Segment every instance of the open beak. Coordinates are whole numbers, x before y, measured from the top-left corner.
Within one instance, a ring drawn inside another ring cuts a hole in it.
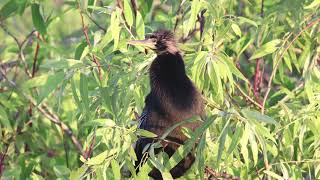
[[[144,40],[131,40],[127,42],[128,44],[136,46],[140,46],[145,47],[151,49],[156,49],[155,42],[151,40],[153,39],[146,39]]]

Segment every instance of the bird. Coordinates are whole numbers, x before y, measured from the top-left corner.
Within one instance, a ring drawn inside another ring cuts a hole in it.
[[[187,76],[184,61],[181,53],[177,45],[175,37],[171,31],[164,29],[160,29],[146,36],[144,40],[134,40],[128,41],[128,44],[136,46],[142,46],[155,52],[156,56],[152,62],[149,69],[150,87],[150,92],[145,98],[145,106],[139,118],[139,123],[138,128],[152,132],[159,137],[165,133],[167,129],[182,121],[189,119],[195,116],[204,116],[204,102],[200,92],[190,78]],[[161,142],[163,146],[163,151],[167,153],[170,158],[180,146],[188,139],[181,131],[181,127],[179,126],[169,133],[169,135],[165,138],[169,141]],[[169,171],[173,178],[178,178],[184,175],[187,170],[191,167],[195,160],[195,155],[191,152],[174,167]],[[137,158],[135,165],[138,171],[141,164],[145,156],[143,152],[148,144],[155,142],[155,140],[151,138],[140,137],[135,143],[134,147]],[[185,124],[184,126],[194,131],[197,128],[201,125],[200,121]],[[155,168],[148,174],[155,179],[162,179],[160,171]]]

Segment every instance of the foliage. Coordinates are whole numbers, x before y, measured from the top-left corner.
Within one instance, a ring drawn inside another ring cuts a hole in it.
[[[134,178],[145,178],[152,166],[158,167],[166,179],[170,179],[169,170],[198,142],[196,153],[197,160],[192,170],[187,173],[186,178],[204,178],[204,167],[208,166],[218,172],[225,172],[246,179],[259,179],[270,178],[285,179],[320,178],[320,31],[320,0],[252,0],[248,1],[224,0],[195,0],[191,1],[159,0],[155,1],[133,0],[114,1],[108,0],[84,0],[74,1],[54,0],[5,0],[0,2],[0,61],[1,65],[0,82],[0,173],[3,179],[76,179],[80,178],[115,179],[124,178],[125,171],[130,170]],[[202,91],[206,102],[206,117],[202,127],[195,132],[185,131],[191,137],[170,160],[163,152],[156,156],[152,150],[160,144],[153,144],[149,153],[151,157],[137,176],[134,170],[135,155],[132,146],[138,136],[155,136],[150,132],[138,130],[134,112],[142,113],[145,95],[149,92],[148,67],[156,54],[126,44],[128,39],[140,39],[159,27],[174,30],[184,57],[188,74]]]

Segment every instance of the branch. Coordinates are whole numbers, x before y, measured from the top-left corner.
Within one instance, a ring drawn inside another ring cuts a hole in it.
[[[84,24],[84,20],[80,6],[79,1],[78,3],[78,7],[81,19],[82,26],[83,32],[85,36],[86,41],[89,47],[91,48],[91,45],[90,40],[88,34],[88,27]],[[94,54],[92,54],[92,58],[94,63],[97,65],[98,69],[99,79],[102,80],[101,67],[100,62],[99,62]]]
[[[86,14],[86,15],[97,27],[105,33],[106,33],[106,29],[104,28],[95,21],[90,15]]]
[[[247,99],[245,100],[248,100],[253,104],[260,108],[261,110],[262,106],[262,105],[257,102],[248,95],[241,89],[239,85],[235,83],[234,85],[238,88],[239,91],[242,95],[243,96]]]
[[[239,177],[228,174],[225,172],[221,173],[217,172],[209,167],[207,166],[205,166],[205,172],[207,176],[206,179],[227,179],[236,180],[240,180],[240,178]]]
[[[40,33],[38,32],[36,32],[37,36],[36,34],[38,41],[36,47],[34,56],[33,61],[32,76],[33,77],[34,77],[36,70],[36,65],[38,57],[40,46],[40,42],[39,44],[40,38]]]
[[[263,62],[263,60],[264,59],[260,58],[256,61],[256,65],[254,79],[253,92],[256,99],[260,105],[261,105],[261,101],[259,95],[259,90],[261,85],[262,79],[262,73],[260,67]],[[261,106],[259,106],[261,110],[262,106]]]
[[[83,155],[83,151],[81,143],[78,140],[75,136],[72,131],[65,123],[61,121],[57,115],[50,111],[49,107],[46,104],[42,105],[38,105],[34,99],[30,96],[22,92],[22,94],[25,98],[29,100],[32,105],[43,115],[47,118],[53,123],[59,126],[64,133],[70,138],[72,142],[76,147],[76,148],[81,155]],[[17,89],[17,85],[12,81],[8,79],[5,73],[2,68],[0,68],[0,72],[2,75],[13,88]]]
[[[262,105],[263,107],[261,111],[262,114],[264,114],[265,108],[265,104],[271,89],[272,82],[274,77],[276,73],[280,63],[285,53],[292,45],[302,33],[311,27],[319,23],[320,22],[320,18],[319,18],[312,22],[311,22],[298,33],[288,45],[282,52],[278,59],[277,58],[276,63],[272,72],[268,83],[267,90],[264,97]]]
[[[185,0],[183,0],[179,6],[179,7],[176,13],[176,19],[174,27],[174,33],[176,30],[176,28],[180,20],[181,18],[182,20],[182,15],[181,17],[180,13],[182,9],[182,5],[184,4]]]

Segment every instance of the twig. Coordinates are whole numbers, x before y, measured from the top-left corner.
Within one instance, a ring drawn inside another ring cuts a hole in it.
[[[262,73],[260,68],[262,63],[263,63],[263,59],[261,58],[260,58],[256,61],[256,65],[254,79],[253,92],[256,99],[260,105],[261,105],[261,101],[259,95],[259,90],[261,85],[262,79]],[[261,110],[262,106],[261,106],[259,106]]]
[[[0,22],[0,27],[10,36],[14,39],[19,49],[19,58],[23,61],[25,69],[26,74],[30,77],[32,76],[28,69],[28,66],[26,61],[24,57],[23,50],[23,46],[27,39],[32,35],[34,31],[33,31],[29,34],[27,36],[24,41],[23,41],[20,43],[17,37],[12,34],[14,33],[12,33],[4,26],[2,22]]]
[[[136,16],[138,9],[137,3],[136,0],[131,0],[131,4],[133,9],[134,15]]]
[[[207,177],[207,179],[212,179],[210,178],[217,179],[227,179],[236,180],[240,180],[240,178],[239,177],[228,174],[225,172],[221,173],[217,172],[211,168],[207,166],[205,166],[205,170]]]
[[[94,133],[92,139],[90,143],[89,149],[85,148],[87,149],[84,151],[84,158],[87,159],[90,157],[93,151],[93,148],[96,141],[96,130],[94,130]]]
[[[20,44],[18,38],[11,33],[6,27],[3,23],[4,22],[0,21],[0,26],[8,35],[12,37],[20,49]]]
[[[43,115],[47,118],[53,123],[59,126],[60,127],[62,131],[68,135],[72,142],[76,147],[79,153],[81,153],[83,156],[83,151],[81,143],[78,140],[75,136],[72,131],[65,123],[60,120],[58,116],[51,112],[49,108],[44,102],[43,105],[38,106],[35,100],[31,97],[23,92],[22,91],[22,95],[26,97],[25,98],[29,100],[32,105]],[[2,75],[11,86],[16,89],[17,88],[16,83],[7,78],[7,77],[5,73],[2,68],[0,68],[0,72]]]
[[[253,104],[260,108],[261,110],[262,106],[262,105],[255,101],[253,100],[255,99],[253,99],[243,91],[239,85],[235,83],[236,84],[234,84],[242,95]]]
[[[205,19],[204,14],[207,10],[208,9],[203,9],[197,16],[198,22],[199,20],[200,28],[200,39],[202,39],[203,31],[204,31]]]
[[[262,114],[264,114],[265,108],[265,104],[269,94],[271,90],[271,88],[272,82],[277,70],[280,63],[285,53],[292,45],[302,33],[311,27],[315,25],[320,22],[320,18],[318,18],[318,19],[312,22],[311,22],[298,33],[288,45],[282,52],[278,59],[277,58],[276,63],[272,72],[268,83],[267,90],[264,97],[262,105],[262,111],[261,109]]]
[[[40,39],[40,33],[38,32],[36,32],[37,36],[36,34],[38,41],[36,47],[34,56],[33,61],[32,76],[33,77],[34,77],[36,70],[36,65],[38,57],[40,46],[40,41],[39,43]]]
[[[83,32],[85,36],[86,41],[89,47],[91,47],[90,39],[89,38],[88,34],[87,30],[88,32],[88,27],[85,25],[84,20],[80,6],[80,4],[78,1],[78,7],[81,19],[82,26]],[[99,62],[94,54],[92,54],[92,58],[94,63],[97,65],[98,69],[99,79],[102,80],[101,67],[100,62]]]
[[[104,28],[95,21],[90,15],[86,14],[86,15],[97,27],[105,33],[106,33],[106,29]]]
[[[179,6],[179,7],[176,13],[176,19],[174,27],[174,30],[173,30],[175,33],[178,24],[181,18],[182,20],[182,17],[180,15],[182,9],[183,3],[184,5],[185,0],[183,0]]]

